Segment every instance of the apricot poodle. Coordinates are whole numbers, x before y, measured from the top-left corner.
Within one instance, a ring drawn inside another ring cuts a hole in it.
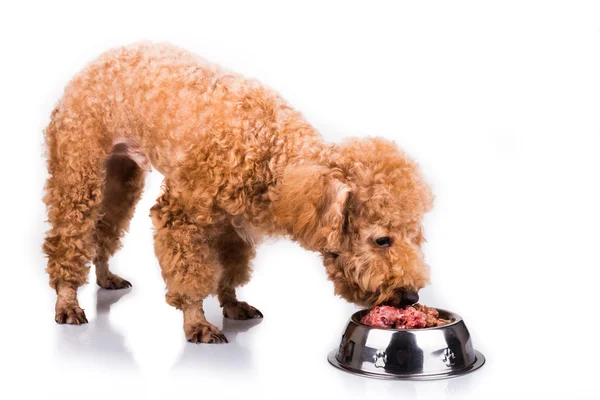
[[[312,126],[273,90],[173,46],[142,43],[109,51],[89,65],[69,83],[45,131],[49,173],[45,197],[51,226],[42,249],[47,255],[50,284],[57,292],[55,321],[59,323],[78,324],[88,322],[77,300],[77,289],[86,282],[90,262],[95,263],[97,284],[104,289],[130,288],[131,283],[110,272],[108,261],[118,248],[141,195],[146,172],[153,167],[165,176],[162,192],[150,213],[155,229],[155,249],[167,287],[166,302],[183,311],[185,336],[190,342],[219,343],[227,341],[223,333],[204,318],[203,301],[208,295],[217,295],[225,317],[243,319],[263,317],[257,309],[237,299],[235,289],[249,281],[255,248],[263,236],[283,235],[320,254],[336,294],[359,305],[415,303],[418,290],[428,282],[428,268],[423,261],[421,219],[432,203],[432,196],[416,165],[393,143],[380,138],[350,139],[340,144],[326,143]]]

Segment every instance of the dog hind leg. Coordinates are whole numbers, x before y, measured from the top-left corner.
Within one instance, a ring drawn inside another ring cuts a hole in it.
[[[131,283],[115,274],[110,273],[108,260],[121,246],[121,238],[128,229],[130,221],[134,213],[135,207],[142,193],[145,175],[141,167],[132,159],[115,151],[119,146],[115,146],[106,163],[106,178],[100,218],[97,223],[94,232],[94,240],[96,251],[94,262],[96,269],[97,285],[105,289],[119,289],[131,287]]]
[[[55,319],[57,323],[78,324],[87,322],[84,311],[78,306],[77,289],[85,283],[89,269],[88,264],[93,256],[94,250],[92,234],[101,204],[105,173],[104,162],[110,150],[110,141],[106,139],[102,128],[96,120],[83,117],[73,118],[68,111],[64,113],[58,109],[53,113],[51,122],[45,132],[48,149],[48,167],[49,177],[46,183],[44,201],[47,205],[48,219],[51,227],[46,236],[43,249],[48,259],[46,271],[50,278],[50,286],[56,290],[57,296],[55,311]]]

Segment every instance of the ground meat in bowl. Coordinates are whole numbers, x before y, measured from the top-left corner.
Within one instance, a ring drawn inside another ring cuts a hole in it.
[[[453,322],[439,317],[439,313],[437,309],[418,304],[402,308],[398,308],[390,306],[377,306],[371,309],[370,312],[361,319],[361,323],[371,326],[381,328],[408,329],[426,328],[443,326]]]

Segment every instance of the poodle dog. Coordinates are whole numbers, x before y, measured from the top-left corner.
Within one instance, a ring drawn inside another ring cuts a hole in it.
[[[51,226],[43,245],[51,287],[57,291],[55,322],[77,324],[88,322],[77,300],[77,289],[86,282],[90,262],[95,263],[97,284],[104,289],[128,288],[132,284],[109,271],[108,259],[117,251],[143,189],[145,174],[153,167],[165,176],[161,194],[149,213],[153,221],[155,250],[166,285],[166,302],[183,312],[185,338],[192,343],[227,343],[223,333],[204,318],[203,299],[210,295],[217,295],[225,317],[236,319],[263,318],[259,310],[236,298],[236,287],[249,282],[255,247],[264,236],[285,235],[311,251],[319,252],[336,294],[351,302],[361,305],[416,303],[418,290],[428,283],[428,268],[423,259],[421,218],[431,208],[432,196],[417,167],[394,143],[378,138],[350,139],[339,144],[325,143],[318,132],[275,92],[256,81],[228,71],[186,51],[164,44],[143,43],[111,50],[86,67],[68,85],[45,131],[49,176],[44,197]]]

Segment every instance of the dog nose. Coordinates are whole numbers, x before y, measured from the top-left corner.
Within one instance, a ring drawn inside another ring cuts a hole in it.
[[[393,296],[383,304],[395,307],[400,307],[412,305],[418,302],[419,298],[418,293],[415,291],[409,290],[399,289],[395,291]]]
[[[419,296],[417,292],[408,290],[403,292],[401,299],[401,304],[404,305],[412,305],[418,302],[419,300]]]

